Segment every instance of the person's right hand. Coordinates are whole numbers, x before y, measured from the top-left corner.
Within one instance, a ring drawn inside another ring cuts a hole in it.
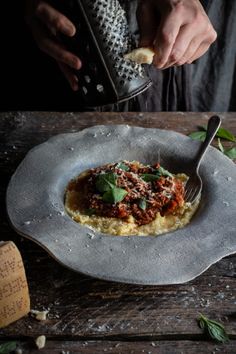
[[[71,37],[75,35],[76,29],[73,23],[69,19],[46,2],[42,0],[25,0],[26,4],[26,21],[31,29],[34,38],[39,48],[44,52],[56,60],[62,72],[74,91],[78,91],[78,79],[72,69],[80,70],[82,64],[80,59],[75,55],[66,49],[64,45],[60,41],[57,35],[62,34]]]
[[[209,48],[216,39],[217,35],[210,21],[201,4],[200,0],[140,0],[137,14],[138,18],[140,33],[140,47],[152,47],[156,54],[153,62],[156,67],[160,69],[165,69],[172,66],[177,66],[185,64],[189,64],[204,55]]]

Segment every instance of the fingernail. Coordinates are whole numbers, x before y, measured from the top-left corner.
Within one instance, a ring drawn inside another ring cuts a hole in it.
[[[156,66],[158,66],[156,67],[160,69],[164,67],[165,65],[166,64],[162,61],[160,60],[162,59],[158,58],[155,63]]]
[[[162,52],[161,48],[157,48],[155,49],[156,55],[156,59],[155,63],[158,68],[161,68],[165,65],[165,61],[164,63],[162,56]]]
[[[72,88],[73,91],[78,91],[79,87],[77,83],[73,83]]]
[[[76,32],[75,27],[71,25],[65,24],[63,30],[64,34],[70,37],[74,36]]]
[[[77,58],[75,58],[72,63],[72,67],[77,70],[79,70],[80,69],[82,65],[81,61]]]

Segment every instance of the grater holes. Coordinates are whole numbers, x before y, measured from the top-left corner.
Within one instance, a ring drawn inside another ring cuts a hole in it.
[[[82,88],[84,94],[87,95],[88,91],[88,90],[84,85]]]
[[[126,61],[123,58],[124,53],[130,52],[133,46],[133,41],[130,36],[126,15],[126,11],[122,7],[123,0],[83,0],[90,16],[91,24],[96,29],[101,48],[103,53],[108,60],[112,62],[113,72],[117,79],[117,83],[122,85],[126,82],[138,77],[138,76],[142,76],[142,71],[140,66],[128,65]],[[88,83],[85,78],[87,74],[92,78],[92,83],[96,82],[96,78],[93,76],[97,76],[99,68],[95,63],[91,63],[86,74],[84,74],[85,85],[86,87]],[[99,86],[99,80],[94,86],[94,89],[98,92],[103,88]],[[88,57],[92,57],[94,53],[89,53]],[[107,89],[104,85],[104,91]],[[91,87],[89,86],[89,92]]]
[[[85,74],[84,79],[86,83],[90,83],[91,81],[91,79],[89,75],[86,75]]]
[[[97,84],[96,89],[99,93],[103,93],[104,91],[104,86],[101,84]]]

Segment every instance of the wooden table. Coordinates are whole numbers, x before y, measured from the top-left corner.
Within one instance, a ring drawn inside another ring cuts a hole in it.
[[[170,129],[186,134],[196,130],[197,126],[205,124],[210,114],[202,113],[86,113],[9,112],[0,114],[0,159],[1,175],[0,192],[1,196],[0,211],[0,238],[4,240],[13,240],[21,251],[25,265],[30,291],[32,309],[50,309],[47,321],[39,322],[29,315],[0,331],[0,341],[18,340],[25,353],[37,353],[33,339],[42,334],[47,337],[46,347],[39,352],[44,353],[79,353],[83,354],[106,353],[122,354],[131,353],[171,353],[236,353],[236,255],[223,259],[197,278],[187,284],[166,286],[141,286],[121,284],[97,280],[69,271],[55,261],[42,249],[31,241],[24,239],[15,233],[8,224],[5,209],[5,192],[10,177],[29,149],[38,144],[59,133],[74,132],[89,126],[100,124],[123,124]],[[203,335],[196,322],[199,312],[222,322],[230,335],[230,342],[224,345],[212,342]],[[236,134],[236,113],[222,114],[223,126]]]

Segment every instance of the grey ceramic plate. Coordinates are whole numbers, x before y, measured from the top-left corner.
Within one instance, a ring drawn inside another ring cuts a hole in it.
[[[236,220],[235,215],[236,169],[233,163],[214,148],[210,148],[202,164],[201,171],[204,187],[200,208],[190,224],[184,228],[158,237],[120,237],[101,234],[75,222],[64,212],[63,198],[65,188],[70,179],[89,168],[118,160],[138,160],[144,163],[153,163],[157,161],[159,152],[164,166],[174,172],[187,172],[189,163],[194,156],[200,144],[183,135],[170,131],[124,126],[97,126],[75,133],[58,135],[31,150],[13,175],[7,190],[7,211],[12,224],[18,233],[38,243],[62,264],[74,270],[94,277],[121,282],[140,284],[174,284],[186,282],[199,275],[211,265],[223,257],[236,251]]]

